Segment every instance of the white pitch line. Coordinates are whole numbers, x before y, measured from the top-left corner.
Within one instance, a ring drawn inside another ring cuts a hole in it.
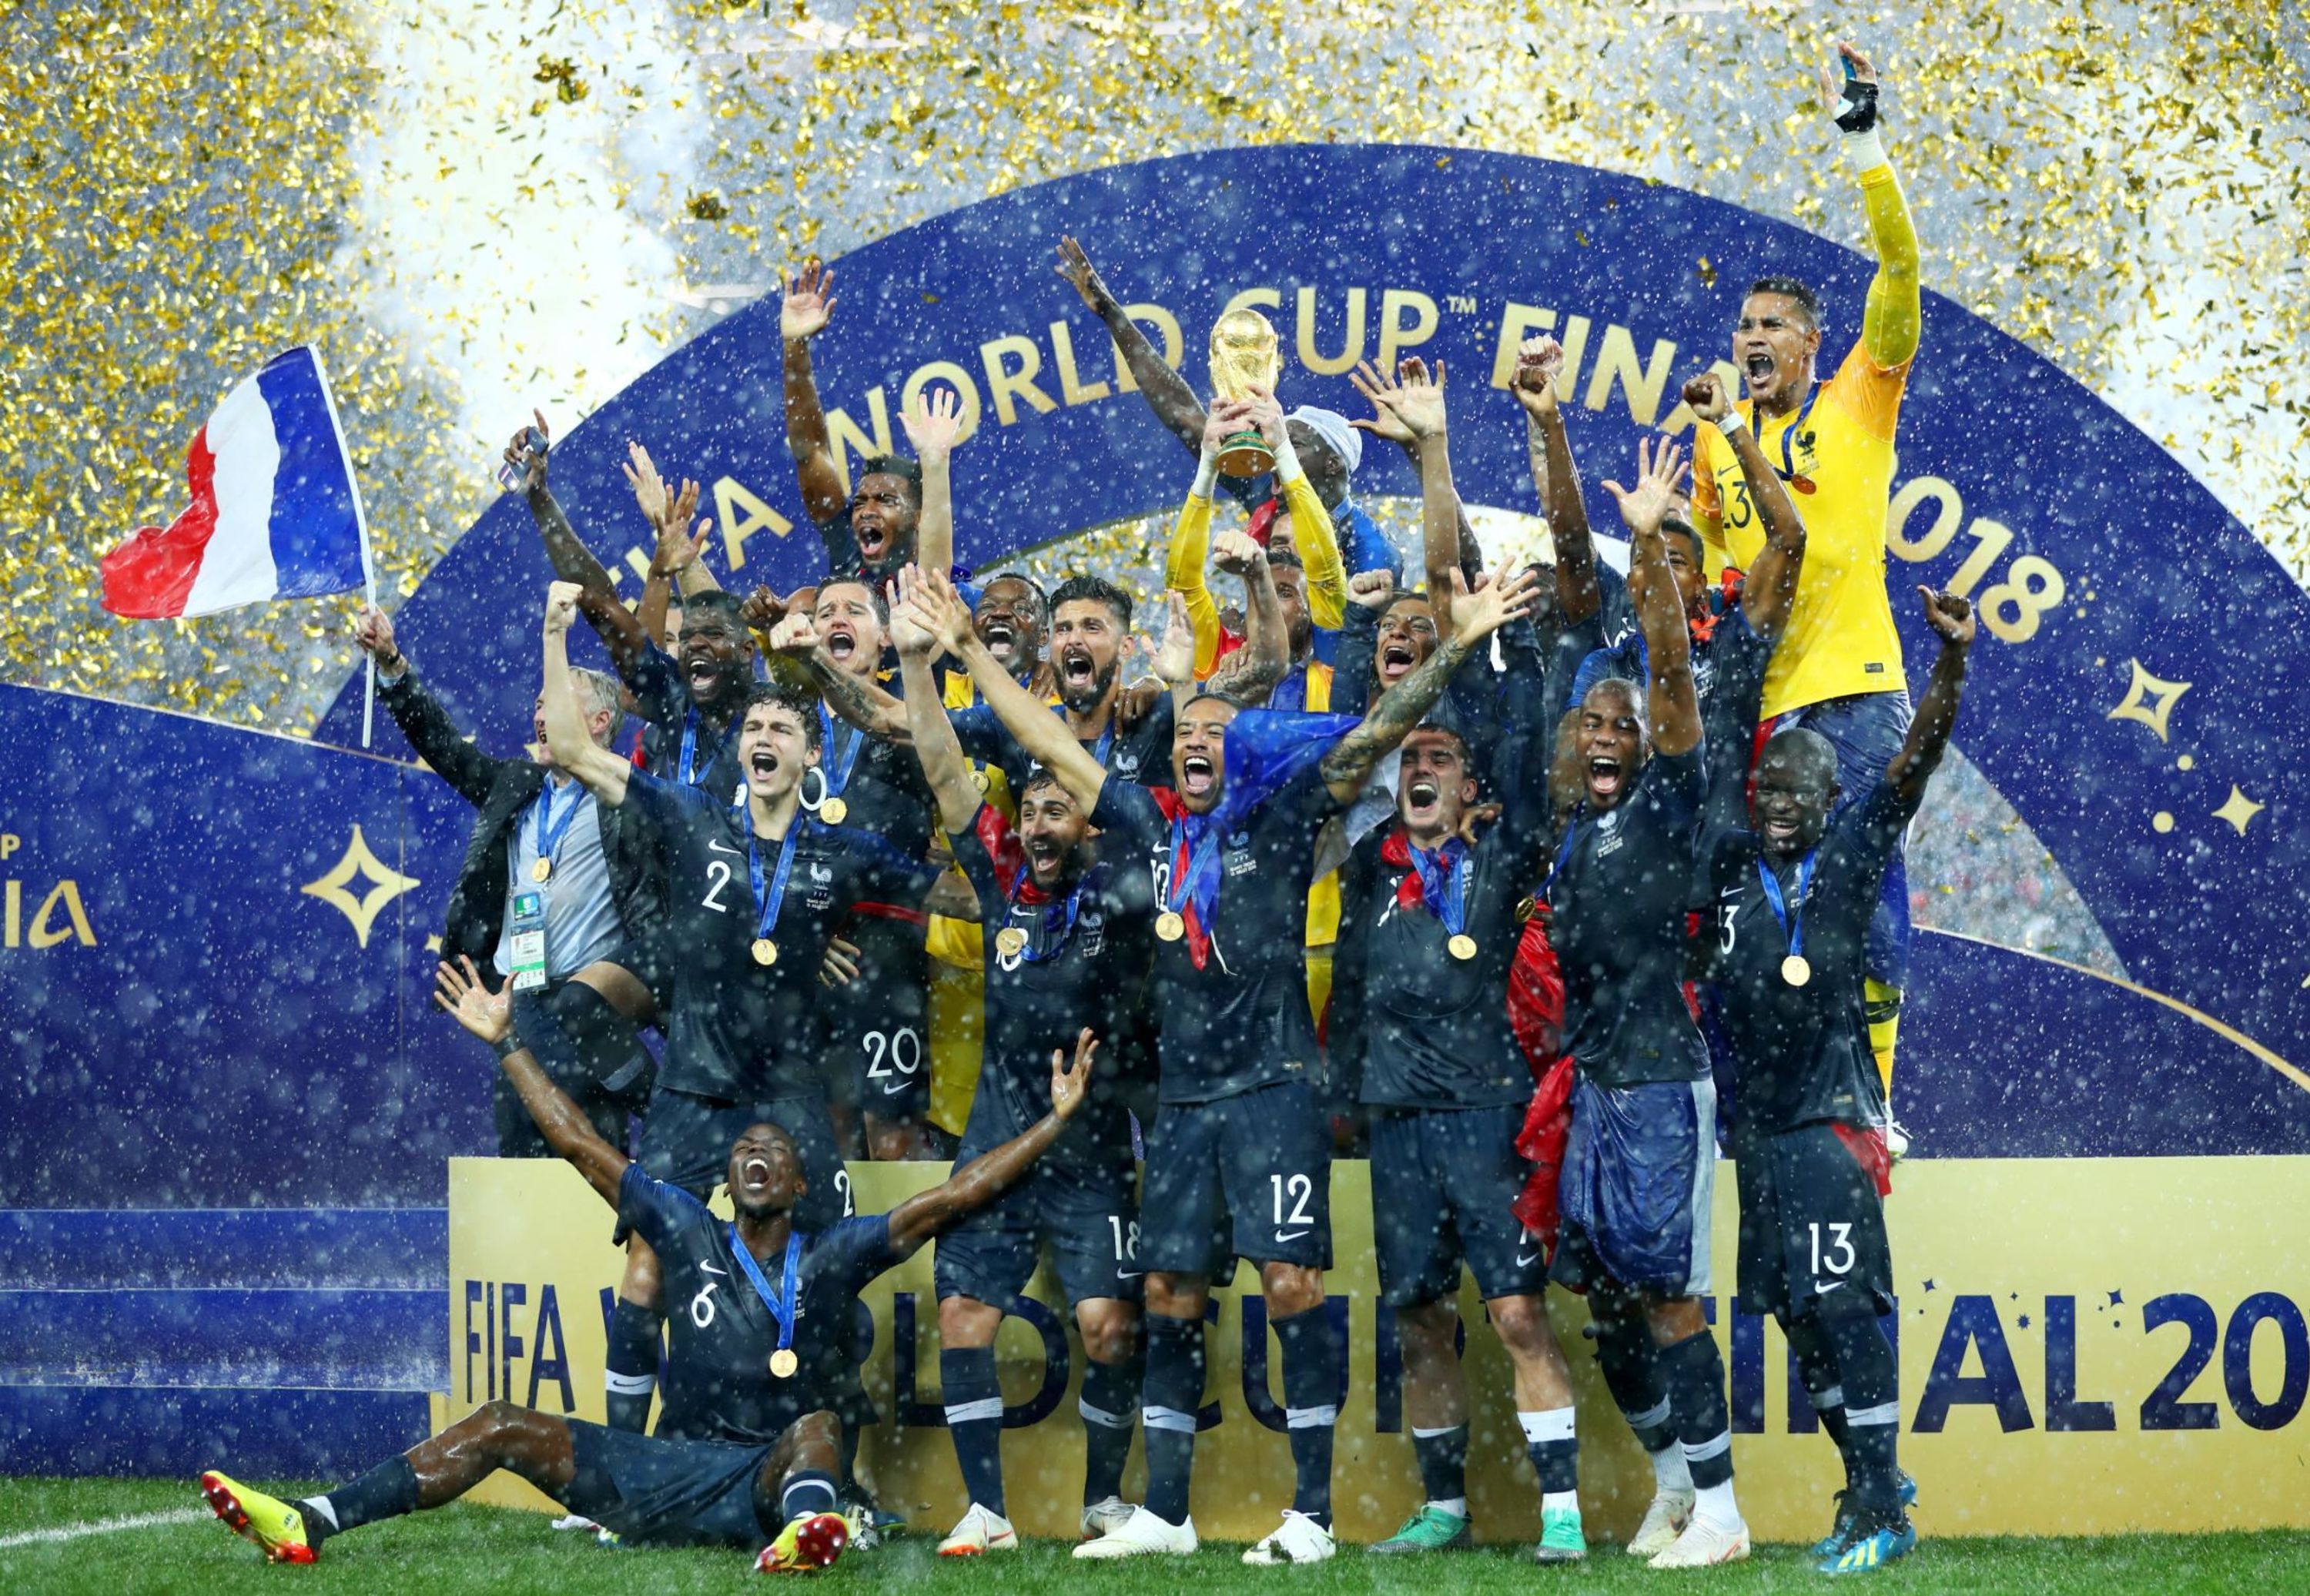
[[[125,1515],[0,1536],[0,1550],[38,1544],[66,1542],[85,1537],[124,1531],[197,1522],[210,1515],[206,1510],[187,1508],[150,1514]]]

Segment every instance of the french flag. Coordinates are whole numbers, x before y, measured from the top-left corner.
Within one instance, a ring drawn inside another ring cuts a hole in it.
[[[166,528],[143,528],[101,559],[102,607],[118,616],[141,619],[200,616],[273,599],[317,596],[363,587],[369,579],[367,538],[359,497],[325,375],[309,347],[289,350],[231,390],[193,440],[187,458],[192,505]]]

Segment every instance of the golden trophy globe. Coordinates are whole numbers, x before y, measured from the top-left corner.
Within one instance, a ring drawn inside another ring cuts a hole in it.
[[[1216,321],[1210,337],[1209,363],[1212,383],[1220,399],[1238,402],[1254,397],[1255,388],[1272,393],[1281,367],[1278,336],[1272,326],[1258,311],[1246,308],[1230,311]],[[1239,478],[1256,477],[1273,468],[1274,454],[1255,428],[1225,436],[1217,467],[1224,474]]]

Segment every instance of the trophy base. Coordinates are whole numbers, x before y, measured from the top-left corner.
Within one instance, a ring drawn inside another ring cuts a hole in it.
[[[1217,461],[1218,469],[1222,474],[1238,478],[1253,478],[1272,471],[1275,455],[1257,431],[1229,435],[1222,443],[1222,450]]]

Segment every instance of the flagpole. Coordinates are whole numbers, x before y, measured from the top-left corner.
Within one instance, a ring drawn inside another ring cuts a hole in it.
[[[357,477],[326,372],[317,352],[308,350],[341,452],[346,463],[346,475],[353,504],[364,577],[365,601],[369,609],[376,606],[376,582],[364,507]],[[367,655],[361,747],[366,750],[371,747],[377,669],[374,656]]]

